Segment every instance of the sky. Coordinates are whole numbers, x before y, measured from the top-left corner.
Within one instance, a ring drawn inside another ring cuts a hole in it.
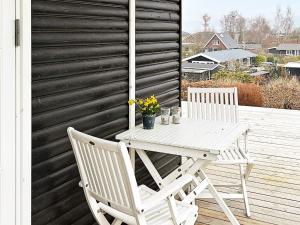
[[[183,0],[183,31],[187,32],[192,33],[203,30],[203,22],[202,17],[206,12],[211,18],[210,25],[215,31],[220,32],[220,21],[224,14],[226,14],[233,10],[238,10],[242,16],[248,18],[252,18],[258,15],[262,15],[267,18],[271,25],[274,20],[276,9],[279,5],[284,12],[287,6],[291,6],[294,16],[295,27],[300,27],[300,0]]]

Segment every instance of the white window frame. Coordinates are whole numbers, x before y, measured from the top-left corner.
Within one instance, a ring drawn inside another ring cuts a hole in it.
[[[213,40],[212,45],[216,45],[214,46],[219,45],[220,45],[220,40]]]
[[[212,61],[192,61],[192,63],[205,64],[214,64],[214,62]]]

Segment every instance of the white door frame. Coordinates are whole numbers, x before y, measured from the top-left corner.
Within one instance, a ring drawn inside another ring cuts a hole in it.
[[[20,47],[16,47],[16,123],[16,160],[17,164],[16,171],[16,225],[31,225],[31,156],[32,152],[31,143],[32,139],[31,136],[32,132],[31,127],[32,118],[31,113],[31,42],[31,0],[16,0],[16,15],[17,19],[20,19]]]
[[[2,0],[0,3],[0,126],[0,167],[1,171],[0,192],[0,225],[31,225],[31,1],[27,0]],[[15,18],[20,19],[20,47],[15,47]]]
[[[3,225],[16,223],[15,204],[16,197],[15,193],[16,183],[15,177],[16,167],[15,158],[16,160],[15,123],[15,66],[15,54],[14,31],[15,5],[15,1],[5,0],[0,1],[0,224]]]

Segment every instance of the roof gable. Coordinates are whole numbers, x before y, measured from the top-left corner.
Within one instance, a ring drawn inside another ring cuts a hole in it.
[[[211,38],[205,45],[204,48],[206,48],[209,43],[216,37],[222,42],[227,49],[235,49],[239,48],[238,44],[235,41],[228,33],[215,33]]]

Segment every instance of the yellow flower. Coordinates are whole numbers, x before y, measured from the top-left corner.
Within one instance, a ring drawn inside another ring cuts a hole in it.
[[[146,108],[149,104],[147,100],[144,104],[145,107],[146,105]]]
[[[130,99],[128,102],[128,103],[130,106],[134,104],[134,100]]]
[[[141,98],[138,103],[140,105],[144,104],[143,103],[143,100]]]

